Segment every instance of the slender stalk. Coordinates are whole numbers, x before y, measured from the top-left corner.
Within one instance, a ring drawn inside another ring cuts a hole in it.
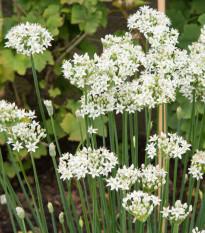
[[[179,224],[175,223],[174,222],[173,233],[178,233],[179,231]]]
[[[189,231],[189,233],[191,233],[194,225],[194,221],[197,207],[198,196],[199,192],[200,182],[200,178],[197,182],[197,184],[195,196],[194,202],[193,211],[192,215],[191,220]]]
[[[96,226],[97,228],[96,224],[97,220],[97,215],[96,210],[97,212],[97,208],[96,204],[97,205],[96,190],[96,180],[94,177],[92,180],[92,191],[93,207],[93,217],[92,228],[92,232],[96,232]]]
[[[38,81],[34,61],[32,53],[30,59],[31,60],[32,70],[34,81],[35,88],[38,101],[38,104],[40,109],[41,115],[43,122],[44,127],[46,130],[47,140],[50,145],[51,140],[50,137],[48,130],[47,123],[46,125],[46,120],[44,112],[41,98],[40,93]]]
[[[147,233],[152,233],[152,228],[151,224],[150,217],[148,217],[147,224]]]
[[[120,209],[122,210],[122,219],[121,230],[122,232],[126,232],[126,209],[124,208]],[[125,192],[123,192],[125,191],[121,192],[122,198],[121,198],[122,200],[124,196],[125,198]]]
[[[105,131],[104,129],[104,124],[102,116],[101,118],[102,129],[103,135],[103,147],[106,147],[105,134],[104,130]]]
[[[138,115],[137,111],[135,111],[134,116],[134,123],[135,137],[135,150],[134,163],[135,167],[138,167]]]
[[[36,184],[36,188],[38,200],[40,211],[42,222],[44,230],[44,232],[47,232],[48,233],[48,230],[46,221],[45,214],[43,206],[42,198],[40,188],[39,182],[38,180],[36,168],[34,158],[31,152],[30,155],[33,168],[35,182]]]
[[[201,123],[200,132],[199,137],[198,144],[197,148],[200,149],[202,148],[202,144],[203,140],[202,142],[203,136],[203,131],[205,123],[205,103],[204,105],[204,111]]]
[[[52,224],[54,233],[57,233],[56,225],[54,215],[55,214],[51,213]]]
[[[81,201],[83,212],[85,224],[86,230],[87,233],[90,233],[89,223],[88,222],[87,213],[84,200],[83,193],[80,182],[79,180],[76,180],[78,189],[79,191]]]
[[[27,233],[26,227],[25,224],[24,219],[22,219],[23,231],[23,233]]]

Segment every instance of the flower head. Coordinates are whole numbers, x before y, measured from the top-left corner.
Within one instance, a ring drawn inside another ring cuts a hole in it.
[[[181,224],[184,220],[190,213],[192,210],[192,205],[191,205],[188,207],[187,203],[182,204],[180,200],[177,200],[175,203],[175,205],[171,207],[163,207],[163,211],[161,211],[163,217],[168,219],[172,222],[179,224]]]
[[[189,174],[193,174],[191,175],[198,180],[199,179],[203,179],[203,175],[205,172],[205,151],[198,151],[198,149],[192,158],[191,163],[190,169],[189,167],[188,171],[189,169]]]
[[[30,56],[31,54],[38,53],[43,53],[43,51],[47,49],[47,47],[51,45],[50,42],[53,39],[49,32],[38,24],[34,24],[27,22],[24,24],[20,24],[11,28],[9,32],[6,34],[5,39],[9,39],[8,40],[5,45],[5,47],[11,47],[15,49],[16,49],[17,53],[26,54],[24,55]]]
[[[193,229],[192,232],[193,233],[205,233],[205,230],[203,230],[199,231],[198,227],[197,227]]]
[[[91,134],[96,134],[98,129],[93,128],[93,126],[89,126],[91,127],[88,127],[88,133]]]
[[[111,187],[111,190],[117,190],[118,192],[118,189],[127,190],[129,190],[134,183],[139,179],[140,173],[138,169],[134,168],[134,167],[133,163],[129,168],[126,168],[125,164],[123,167],[118,169],[115,177],[110,177],[110,178],[106,180],[108,184],[106,185]]]
[[[131,193],[127,194],[125,198],[123,198],[123,202],[122,206],[131,214],[135,217],[134,220],[135,221],[136,219],[144,223],[151,214],[155,206],[160,204],[160,200],[157,196],[151,195],[148,194],[141,191],[134,191]]]
[[[102,148],[95,150],[96,149],[92,150],[89,146],[89,148],[84,148],[81,150],[77,151],[76,155],[69,154],[67,153],[63,155],[60,159],[58,170],[58,171],[61,175],[61,179],[65,180],[66,179],[70,180],[69,179],[73,177],[79,180],[79,179],[83,178],[88,174],[90,174],[93,178],[101,175],[105,176],[109,175],[108,174],[118,163],[117,157],[113,154],[115,153],[109,152],[106,148]]]
[[[153,191],[158,189],[162,185],[166,183],[166,171],[165,173],[164,169],[160,169],[158,164],[156,167],[150,164],[146,167],[145,168],[144,163],[141,167],[140,177],[141,179],[143,190],[144,190],[149,193],[153,192]]]

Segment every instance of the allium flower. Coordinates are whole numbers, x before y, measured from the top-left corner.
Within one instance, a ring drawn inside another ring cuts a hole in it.
[[[201,230],[200,232],[197,226],[196,228],[192,230],[192,233],[205,233],[205,230]]]
[[[19,218],[23,220],[25,217],[25,213],[23,209],[24,208],[19,207],[16,207],[16,212]]]
[[[33,119],[36,117],[34,112],[28,111],[30,112],[26,112],[25,109],[20,109],[14,104],[16,103],[9,103],[4,100],[1,100],[0,103],[0,132],[2,131],[6,131],[7,129],[8,128],[14,126],[19,123],[22,122],[27,116],[29,119]]]
[[[16,49],[17,53],[26,54],[24,55],[30,56],[31,54],[38,53],[43,53],[43,51],[47,49],[47,47],[51,45],[50,42],[53,39],[49,32],[38,24],[34,24],[27,22],[25,23],[27,24],[22,24],[12,27],[8,33],[6,34],[5,39],[9,39],[8,40],[5,45],[5,47],[11,47],[15,49]]]
[[[162,132],[161,134],[161,138],[160,138],[156,135],[150,137],[149,142],[146,148],[146,150],[149,156],[148,157],[152,159],[158,154],[157,146],[158,144],[158,148],[162,151],[162,156],[163,156],[170,159],[171,158],[175,158],[177,157],[181,159],[183,154],[184,154],[189,150],[191,145],[187,143],[188,142],[181,137],[176,134],[174,134],[168,133],[168,136]]]
[[[156,205],[159,205],[161,200],[156,196],[152,195],[150,195],[141,191],[134,191],[131,193],[127,194],[125,198],[123,198],[123,201],[122,205],[130,214],[134,216],[134,221],[136,221],[136,219],[144,223],[151,214],[153,210]]]
[[[115,177],[110,177],[110,178],[106,180],[108,184],[106,185],[111,187],[111,190],[117,190],[118,192],[118,189],[127,190],[129,190],[134,183],[138,180],[140,175],[140,171],[134,167],[133,163],[129,168],[126,168],[125,164],[123,167],[124,168],[118,168],[117,172]]]
[[[193,174],[191,175],[198,180],[201,179],[203,179],[203,175],[205,172],[205,151],[198,151],[198,149],[192,158],[191,163],[191,165],[189,169],[188,167],[189,173],[189,174]]]
[[[41,140],[46,137],[45,130],[41,128],[40,124],[34,120],[32,120],[36,117],[34,112],[31,111],[27,112],[23,109],[24,110],[18,109],[18,108],[14,103],[12,104],[5,102],[7,101],[1,100],[3,101],[0,101],[0,132],[4,130],[7,134],[8,138],[8,143],[12,145],[13,146],[13,150],[17,150],[18,151],[21,149],[25,148],[30,152],[35,152],[36,148],[38,148],[37,145],[40,141]]]
[[[96,134],[98,129],[93,128],[93,126],[89,126],[91,127],[88,127],[88,133],[91,134]]]
[[[46,106],[49,116],[53,116],[53,108],[52,101],[50,100],[44,100],[44,105]]]
[[[192,209],[192,205],[191,205],[188,207],[187,203],[182,204],[180,200],[177,200],[175,203],[175,205],[171,207],[163,207],[163,211],[161,211],[162,214],[164,218],[166,218],[172,222],[179,224],[181,224],[190,213],[191,213]]]
[[[158,189],[161,185],[166,183],[166,171],[165,173],[164,169],[160,169],[158,164],[156,167],[150,164],[149,164],[146,168],[144,164],[142,164],[141,169],[140,177],[141,179],[143,190],[144,190],[149,193],[153,192],[153,191]]]
[[[69,179],[73,177],[79,180],[79,179],[83,178],[87,175],[85,174],[90,174],[93,178],[101,175],[105,176],[109,175],[108,174],[118,163],[117,157],[113,154],[115,153],[109,152],[106,148],[102,148],[95,150],[96,149],[92,150],[89,146],[89,148],[84,148],[81,150],[77,151],[76,155],[74,155],[67,153],[63,155],[60,159],[58,170],[58,171],[61,175],[61,179],[65,180],[66,179],[70,180]]]

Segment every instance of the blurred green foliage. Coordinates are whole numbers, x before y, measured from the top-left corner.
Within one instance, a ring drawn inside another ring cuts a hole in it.
[[[169,0],[168,3],[169,10],[166,11],[166,13],[172,22],[172,27],[177,28],[180,34],[178,46],[183,49],[188,49],[188,45],[191,45],[193,42],[198,40],[200,34],[200,30],[205,23],[205,7],[204,0]],[[191,116],[192,106],[190,102],[184,97],[179,93],[177,95],[176,102],[171,105],[168,112],[169,120],[168,124],[170,128],[174,129],[175,132],[177,127],[176,111],[177,107],[181,105],[182,111],[181,130],[185,137],[188,139],[189,124]],[[199,138],[202,117],[204,113],[204,105],[201,103],[197,103],[196,110],[199,113],[196,133],[196,137]],[[205,138],[205,128],[203,134]],[[205,141],[203,146],[205,149]]]

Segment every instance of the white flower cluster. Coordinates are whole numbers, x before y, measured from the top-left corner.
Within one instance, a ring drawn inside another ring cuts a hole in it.
[[[198,151],[198,149],[192,158],[191,163],[190,169],[189,167],[188,171],[189,169],[189,174],[193,174],[191,175],[198,180],[201,179],[203,179],[203,175],[205,172],[205,151]]]
[[[141,166],[140,179],[141,177],[142,187],[144,191],[149,193],[153,192],[153,191],[158,189],[161,185],[166,183],[166,173],[164,169],[160,169],[159,165],[156,166],[156,167],[150,164],[146,167],[145,166],[143,163]]]
[[[163,217],[169,219],[169,220],[175,222],[173,223],[181,224],[187,216],[191,213],[192,209],[192,205],[191,205],[188,207],[187,203],[182,204],[180,200],[177,200],[175,203],[175,205],[171,207],[163,207],[163,211],[160,212],[163,214]]]
[[[26,56],[30,56],[31,54],[38,53],[43,53],[43,51],[47,49],[47,47],[52,45],[50,43],[53,39],[49,32],[38,24],[34,24],[27,22],[25,23],[27,24],[22,24],[12,27],[8,33],[6,34],[5,39],[9,39],[8,40],[5,45],[5,47],[11,47],[15,49],[16,49],[17,53],[25,54]]]
[[[136,221],[136,219],[142,222],[145,222],[152,212],[155,206],[160,204],[160,200],[161,201],[157,196],[151,195],[148,194],[141,191],[134,191],[131,193],[127,194],[125,198],[123,198],[123,202],[122,206],[131,214],[134,216],[134,221]]]
[[[140,171],[134,167],[133,163],[129,168],[126,168],[125,164],[123,167],[118,169],[115,177],[110,177],[110,178],[106,180],[108,184],[106,185],[111,187],[111,190],[115,190],[118,191],[118,189],[127,190],[129,190],[134,183],[138,180],[140,176]]]
[[[63,155],[60,159],[59,164],[58,171],[61,175],[61,179],[65,180],[66,179],[70,180],[69,179],[73,177],[79,180],[79,179],[83,178],[87,175],[85,174],[90,174],[93,178],[101,175],[106,176],[108,176],[108,173],[118,164],[118,160],[114,153],[110,152],[105,148],[100,148],[96,150],[95,149],[87,148],[84,147],[82,150],[77,151],[76,155],[74,155],[67,153]]]
[[[192,232],[193,233],[205,233],[205,230],[203,230],[199,231],[198,227],[197,227],[193,229]]]
[[[186,56],[184,56],[184,61],[185,65],[184,65],[183,69],[180,69],[179,88],[181,93],[191,101],[192,103],[193,99],[193,91],[195,91],[195,101],[201,101],[205,103],[205,25],[201,30],[201,34],[199,38],[198,42],[194,42],[190,47],[189,45],[190,54]]]
[[[1,100],[0,103],[0,132],[3,131],[4,131],[9,127],[11,127],[23,121],[23,119],[27,117],[32,120],[33,119],[36,117],[35,114],[36,113],[31,111],[27,112],[26,113],[25,109],[20,109],[14,104],[16,103],[10,103],[4,100]]]
[[[134,44],[131,33],[126,33],[125,36],[120,37],[108,35],[102,41],[104,49],[100,57],[95,54],[93,59],[90,59],[88,55],[79,55],[75,54],[72,61],[65,61],[62,65],[64,77],[70,80],[71,84],[75,85],[79,88],[83,89],[87,88],[87,98],[82,95],[81,102],[81,117],[87,116],[94,118],[115,110],[117,114],[126,111],[131,114],[135,111],[139,111],[145,107],[153,108],[163,103],[168,103],[174,101],[176,97],[176,90],[178,82],[179,71],[184,65],[183,58],[185,54],[175,46],[177,42],[178,34],[175,30],[169,29],[170,21],[164,14],[156,11],[148,7],[141,7],[137,13],[129,18],[128,24],[130,28],[138,28],[149,40],[151,46],[148,52],[144,53],[141,46]]]
[[[8,138],[8,143],[12,145],[13,146],[13,150],[15,150],[19,151],[20,149],[27,148],[28,152],[35,152],[36,148],[38,148],[37,145],[40,141],[42,139],[46,137],[45,130],[41,128],[40,124],[34,120],[32,120],[36,117],[34,112],[31,111],[27,112],[23,109],[18,109],[18,108],[15,104],[7,103],[7,102],[3,100],[1,101],[0,102],[0,132],[3,131],[7,132]]]
[[[177,135],[176,133],[174,134],[168,133],[168,136],[162,132],[161,134],[161,138],[160,138],[156,135],[150,137],[149,142],[146,148],[147,154],[148,152],[148,157],[152,159],[156,156],[158,155],[158,151],[157,146],[161,151],[163,156],[170,159],[170,158],[174,158],[178,157],[180,160],[182,157],[182,155],[186,153],[186,151],[190,150],[190,147],[191,145],[187,143],[187,141],[182,138],[183,137]]]

